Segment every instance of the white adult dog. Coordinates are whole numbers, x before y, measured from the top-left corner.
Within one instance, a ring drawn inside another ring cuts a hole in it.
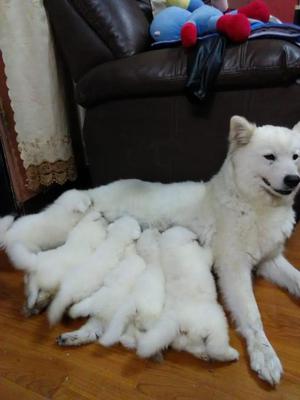
[[[235,116],[231,119],[229,140],[230,144],[228,154],[220,171],[207,183],[188,182],[171,184],[149,183],[136,180],[119,181],[90,191],[90,195],[96,205],[110,220],[128,212],[141,223],[166,228],[173,224],[184,226],[196,233],[201,243],[212,247],[214,258],[214,268],[219,278],[218,282],[226,304],[231,313],[239,331],[246,339],[251,367],[260,377],[273,385],[279,382],[283,371],[280,361],[264,333],[263,326],[252,288],[252,269],[257,266],[257,273],[272,281],[296,295],[300,297],[300,272],[287,261],[282,254],[284,242],[291,234],[294,223],[293,201],[299,184],[300,126],[299,122],[292,130],[283,127],[267,126],[257,127],[242,117]]]
[[[259,274],[285,288],[295,295],[300,296],[300,274],[282,255],[284,242],[291,234],[294,223],[293,201],[299,184],[300,124],[296,125],[292,130],[281,127],[267,126],[257,127],[241,117],[235,116],[231,119],[229,140],[230,144],[229,151],[221,170],[207,183],[186,182],[165,185],[158,183],[148,183],[136,180],[120,181],[85,192],[89,195],[98,210],[105,213],[106,217],[113,220],[127,213],[136,218],[141,224],[159,227],[166,229],[172,225],[183,225],[196,233],[201,243],[211,246],[213,253],[215,270],[219,277],[218,281],[227,306],[231,312],[239,331],[246,339],[251,366],[261,378],[272,384],[278,383],[282,374],[282,366],[264,332],[259,312],[252,289],[252,271],[255,266]],[[70,222],[64,216],[55,220],[57,229],[64,229]],[[44,224],[35,224],[34,230],[41,235]],[[32,228],[27,226],[29,236]]]
[[[162,233],[160,241],[161,247],[161,264],[165,276],[166,298],[162,314],[150,330],[139,336],[137,343],[137,351],[140,356],[145,357],[153,356],[171,344],[178,350],[185,350],[202,359],[213,359],[221,361],[232,361],[238,359],[238,352],[229,345],[228,328],[226,319],[223,309],[217,301],[217,294],[214,279],[211,272],[212,264],[212,253],[210,248],[200,246],[194,233],[182,227],[173,227]]]

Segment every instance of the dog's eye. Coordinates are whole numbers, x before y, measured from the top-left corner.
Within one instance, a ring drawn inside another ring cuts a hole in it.
[[[299,157],[299,155],[298,154],[294,154],[293,156],[293,160],[297,160]]]
[[[274,154],[267,154],[263,156],[265,157],[264,158],[271,161],[275,161],[276,158]]]

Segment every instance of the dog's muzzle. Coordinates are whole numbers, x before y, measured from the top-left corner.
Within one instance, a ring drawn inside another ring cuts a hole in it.
[[[291,176],[299,178],[297,181],[297,183],[295,185],[296,180],[295,178],[292,185],[291,181],[293,180],[290,180],[290,185],[289,185],[285,182],[284,181],[286,188],[284,189],[275,189],[266,178],[262,178],[262,179],[266,186],[265,189],[271,194],[275,195],[277,194],[285,196],[290,195],[294,190],[297,186],[300,181],[300,178],[296,175],[287,175],[284,179]]]

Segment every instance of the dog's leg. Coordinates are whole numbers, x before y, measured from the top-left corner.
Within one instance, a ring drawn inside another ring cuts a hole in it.
[[[31,274],[26,274],[24,277],[25,293],[26,299],[26,303],[24,307],[25,312],[25,308],[29,309],[33,308],[37,300],[39,292],[39,289],[35,278],[35,274],[29,273]]]
[[[29,317],[33,315],[37,315],[47,307],[51,301],[52,295],[51,293],[43,290],[40,290],[36,280],[35,274],[33,273],[25,275],[24,280],[25,286],[26,302],[23,308],[23,312],[25,316]]]
[[[251,271],[251,266],[244,263],[243,269],[234,263],[230,264],[228,263],[222,264],[222,268],[216,268],[219,278],[219,285],[223,294],[226,304],[230,311],[236,323],[238,331],[246,338],[248,352],[250,359],[251,368],[256,371],[259,377],[273,385],[277,384],[280,380],[283,371],[280,361],[268,340],[264,332],[259,310],[255,299],[252,286]]]
[[[272,260],[264,262],[258,267],[257,271],[257,275],[265,278],[289,291],[293,295],[300,297],[300,271],[294,267],[287,261],[283,255],[279,255],[278,257]]]
[[[141,332],[136,328],[134,324],[130,324],[125,332],[120,338],[120,343],[125,347],[129,349],[136,349],[137,343],[137,341],[141,335]]]
[[[60,335],[57,339],[57,343],[61,346],[77,346],[81,345],[95,342],[99,339],[102,334],[102,326],[99,320],[94,318],[90,318],[80,329]]]

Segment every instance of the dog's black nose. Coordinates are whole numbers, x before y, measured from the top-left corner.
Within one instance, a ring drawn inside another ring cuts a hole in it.
[[[295,188],[299,183],[300,181],[300,177],[297,175],[286,175],[284,179],[284,183],[287,187],[291,188]]]

